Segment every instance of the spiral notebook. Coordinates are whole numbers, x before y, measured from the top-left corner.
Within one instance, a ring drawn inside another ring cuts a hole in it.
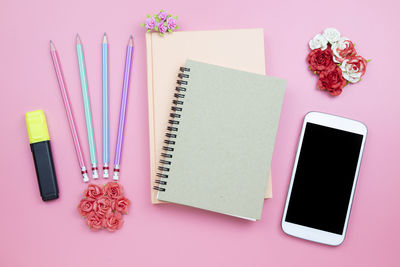
[[[212,65],[196,61],[188,60],[181,70],[170,112],[160,164],[157,183],[154,189],[159,191],[157,196],[159,200],[176,203],[251,220],[259,220],[261,216],[267,182],[265,178],[270,168],[274,145],[284,94],[286,82],[281,79]]]
[[[265,74],[264,34],[263,29],[236,29],[234,30],[194,31],[179,31],[164,37],[160,37],[158,33],[146,33],[146,48],[148,88],[148,92],[150,163],[150,178],[151,188],[155,185],[157,167],[160,159],[160,154],[162,150],[164,132],[167,125],[167,119],[169,115],[170,104],[175,86],[177,72],[180,66],[184,65],[188,58],[222,66],[260,74]],[[265,198],[272,198],[272,186],[271,175],[266,173],[265,177],[268,181]],[[157,193],[151,190],[151,201],[155,204],[164,203],[157,200]]]

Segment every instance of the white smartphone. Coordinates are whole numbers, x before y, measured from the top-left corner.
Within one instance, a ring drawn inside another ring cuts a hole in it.
[[[312,241],[335,246],[339,245],[344,241],[362,156],[368,128],[362,123],[354,120],[318,112],[309,112],[305,117],[301,132],[287,196],[282,219],[282,228],[284,232],[290,235]]]

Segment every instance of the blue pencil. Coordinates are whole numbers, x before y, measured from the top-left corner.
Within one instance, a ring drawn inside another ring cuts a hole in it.
[[[108,98],[109,96],[109,79],[108,74],[109,76],[108,67],[108,42],[107,37],[105,32],[104,34],[102,49],[102,84],[103,92],[102,90],[103,98],[103,111],[102,115],[103,119],[103,177],[108,179],[109,175],[109,112],[108,108],[109,102]]]

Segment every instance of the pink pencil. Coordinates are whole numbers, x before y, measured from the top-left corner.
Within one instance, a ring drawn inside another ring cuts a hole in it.
[[[80,167],[84,183],[89,181],[89,179],[82,151],[80,145],[79,139],[76,128],[74,118],[67,91],[67,87],[65,83],[63,74],[59,60],[58,54],[52,41],[50,41],[50,47],[51,55],[58,82],[63,100],[65,109],[66,111],[70,128],[74,143],[75,149]]]

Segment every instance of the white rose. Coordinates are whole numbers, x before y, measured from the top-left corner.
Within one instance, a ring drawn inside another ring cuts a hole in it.
[[[329,42],[330,43],[332,44],[338,41],[339,41],[340,37],[340,33],[337,29],[333,28],[328,28],[324,30],[323,35]]]
[[[345,79],[351,83],[356,83],[360,81],[361,80],[362,72],[357,68],[353,68],[353,66],[352,64],[348,64],[349,60],[350,59],[345,59],[342,63],[340,67],[342,71],[342,75]]]
[[[328,42],[325,37],[320,34],[317,34],[311,41],[310,39],[309,45],[312,50],[316,49],[321,48],[321,50],[325,50],[327,48],[327,44]]]
[[[350,46],[354,47],[353,46],[351,42],[348,38],[344,37],[341,37],[336,43],[332,44],[331,48],[333,53],[333,61],[336,63],[341,63],[344,59],[340,54],[340,52],[350,48]]]

